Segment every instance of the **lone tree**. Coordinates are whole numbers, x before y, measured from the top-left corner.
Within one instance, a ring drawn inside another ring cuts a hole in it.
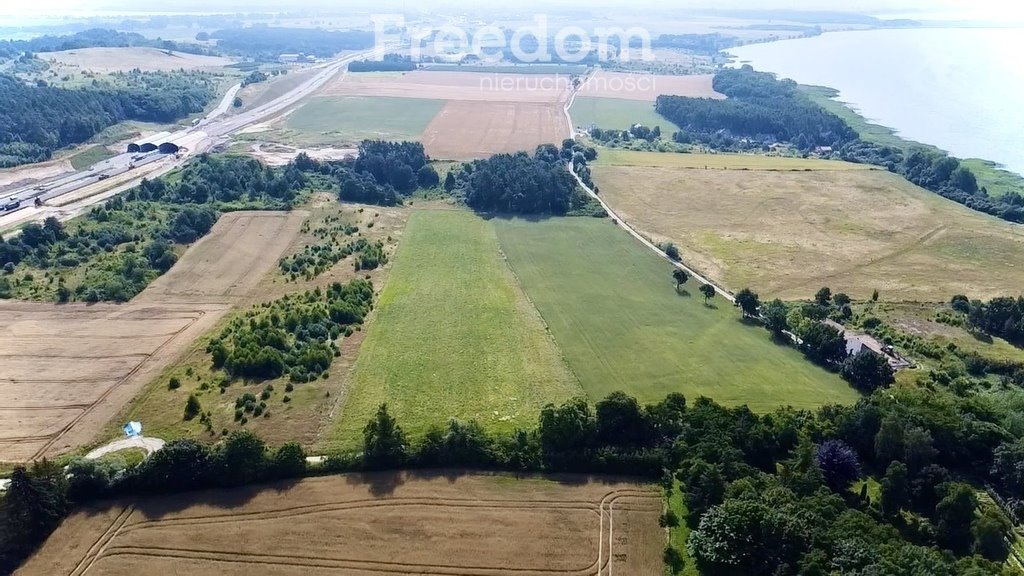
[[[673,271],[672,276],[676,283],[676,290],[678,291],[682,285],[686,283],[689,278],[686,272],[679,268],[677,268]]]
[[[716,291],[714,287],[710,284],[705,284],[700,287],[700,292],[704,295],[705,304],[709,304],[707,303],[716,296]]]
[[[816,293],[815,297],[815,301],[818,305],[823,306],[829,306],[832,300],[832,293],[829,287],[823,287]]]
[[[759,296],[748,288],[745,288],[736,295],[736,303],[742,310],[744,317],[757,317],[760,306]]]
[[[401,428],[393,417],[389,414],[386,403],[380,405],[375,417],[366,425],[363,431],[364,439],[364,457],[366,465],[371,468],[385,468],[400,465],[407,457],[407,443],[406,438]]]

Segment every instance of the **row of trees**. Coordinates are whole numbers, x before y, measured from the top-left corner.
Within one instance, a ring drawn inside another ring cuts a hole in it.
[[[856,133],[839,117],[821,108],[800,91],[794,81],[778,80],[770,73],[756,72],[748,65],[740,69],[722,70],[715,75],[713,82],[714,90],[728,97],[723,100],[660,95],[656,104],[656,111],[683,129],[674,139],[681,141],[696,135],[706,139],[724,133],[730,136],[758,141],[795,143],[799,139],[804,146],[839,146],[857,139]]]
[[[223,369],[230,377],[258,380],[272,379],[287,375],[294,382],[306,382],[316,379],[326,372],[339,352],[336,340],[351,335],[356,327],[360,326],[373,304],[373,288],[369,280],[357,279],[346,284],[334,283],[324,291],[319,288],[299,294],[291,294],[272,302],[257,306],[245,314],[234,319],[207,346],[214,368]]]
[[[999,574],[1008,550],[1009,520],[999,508],[982,502],[972,481],[986,480],[1012,504],[1024,494],[1024,440],[1010,432],[1010,411],[984,410],[977,400],[943,390],[901,389],[875,394],[851,406],[830,406],[814,411],[785,408],[761,416],[744,407],[728,408],[702,397],[691,405],[678,393],[646,406],[618,391],[592,406],[580,398],[542,409],[535,428],[495,436],[473,421],[451,420],[433,427],[421,438],[409,438],[383,404],[364,429],[361,453],[327,458],[324,470],[343,471],[420,467],[623,473],[660,479],[669,493],[681,487],[689,515],[666,514],[662,521],[669,527],[684,521],[693,529],[686,548],[702,573],[731,575],[864,574],[889,573],[943,575]],[[98,462],[75,461],[66,474],[58,467],[41,462],[31,470],[18,469],[0,508],[0,543],[7,569],[30,552],[58,523],[71,504],[127,493],[160,493],[244,484],[304,474],[306,465],[301,448],[291,443],[272,453],[254,434],[238,431],[213,448],[188,440],[174,441],[136,467],[123,471]],[[868,475],[879,480],[879,497],[853,490],[854,484]],[[678,561],[680,550],[670,550],[665,558]]]

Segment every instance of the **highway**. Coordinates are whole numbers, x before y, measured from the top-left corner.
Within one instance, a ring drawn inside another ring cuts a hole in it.
[[[81,206],[74,213],[59,209],[62,197],[76,198],[77,192],[90,193],[78,203],[86,205],[108,199],[107,188],[121,190],[135,184],[144,177],[155,177],[183,164],[190,156],[208,151],[232,134],[252,125],[272,119],[323,87],[352,61],[385,54],[389,47],[383,47],[353,54],[318,65],[320,72],[291,91],[272,101],[250,110],[234,115],[227,115],[241,86],[232,86],[215,109],[193,126],[171,134],[165,139],[182,147],[178,154],[164,154],[157,151],[145,153],[124,153],[73,173],[33,182],[27,186],[16,187],[0,192],[0,230],[15,228],[28,222],[41,220],[49,216],[66,219],[80,212]],[[130,178],[129,172],[138,172],[138,178]],[[110,187],[104,187],[101,183],[110,181]]]

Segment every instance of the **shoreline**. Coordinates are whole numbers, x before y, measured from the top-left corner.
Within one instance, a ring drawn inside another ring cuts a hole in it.
[[[1024,195],[1024,176],[1007,168],[998,162],[981,158],[960,158],[936,145],[921,142],[901,136],[896,129],[873,122],[866,118],[851,103],[840,100],[841,93],[833,87],[800,84],[800,89],[818,105],[843,119],[863,140],[904,150],[919,149],[942,153],[958,159],[962,165],[970,169],[976,176],[979,186],[985,188],[991,197],[999,197],[1009,192],[1014,192]]]

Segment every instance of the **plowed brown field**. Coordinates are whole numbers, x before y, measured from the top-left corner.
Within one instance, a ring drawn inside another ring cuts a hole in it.
[[[275,262],[297,233],[303,217],[299,213],[236,213],[223,216],[208,236],[191,248],[171,270],[128,304],[63,305],[29,302],[0,302],[0,426],[0,461],[21,461],[62,453],[91,441],[96,433],[151,379],[182,354],[193,340],[214,326],[236,299],[247,294]]]
[[[607,575],[654,576],[663,573],[661,551],[666,537],[657,522],[663,505],[659,491],[649,486],[579,477],[517,479],[505,475],[402,474],[389,473],[315,478],[291,484],[118,503],[99,509],[84,510],[68,518],[17,574],[21,576],[48,575],[224,574],[345,575],[414,574],[496,576]]]

